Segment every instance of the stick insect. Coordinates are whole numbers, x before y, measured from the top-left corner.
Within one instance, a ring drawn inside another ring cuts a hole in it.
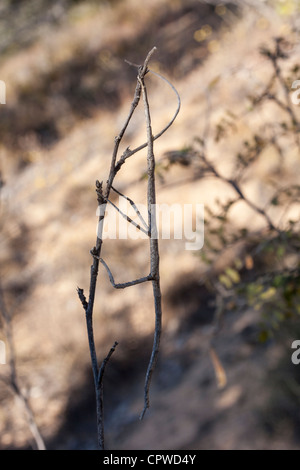
[[[146,374],[144,389],[144,406],[140,416],[142,420],[150,404],[149,393],[151,380],[158,357],[162,325],[162,315],[159,264],[159,252],[155,212],[153,209],[156,203],[155,172],[154,141],[161,137],[173,123],[180,110],[180,97],[173,85],[164,77],[148,68],[149,62],[157,47],[154,47],[148,54],[143,64],[138,66],[137,81],[134,96],[129,113],[119,134],[115,139],[110,168],[105,190],[102,182],[96,181],[96,189],[98,205],[100,209],[96,244],[90,252],[93,259],[91,270],[88,302],[82,288],[77,289],[79,297],[85,312],[87,330],[96,397],[98,445],[99,449],[104,449],[103,398],[103,380],[105,368],[117,345],[116,341],[102,363],[98,366],[93,327],[93,312],[99,265],[103,265],[108,274],[112,286],[117,289],[123,289],[146,282],[151,282],[153,291],[155,315],[155,326],[152,350]],[[150,273],[141,278],[123,283],[116,283],[113,275],[108,265],[101,256],[101,250],[103,242],[103,224],[107,204],[111,205],[126,218],[127,222],[132,224],[149,237],[150,267]],[[136,204],[129,198],[116,189],[113,185],[117,174],[123,166],[127,159],[147,147],[147,199],[148,219],[147,223],[138,210]],[[177,99],[177,108],[170,122],[157,134],[153,136],[147,89],[145,82],[145,77],[150,72],[163,80],[169,85],[176,95]],[[147,141],[131,150],[128,146],[118,160],[118,153],[120,144],[130,121],[142,97],[144,106],[147,137]],[[110,199],[111,190],[123,197],[130,203],[139,219],[139,225],[121,211]]]

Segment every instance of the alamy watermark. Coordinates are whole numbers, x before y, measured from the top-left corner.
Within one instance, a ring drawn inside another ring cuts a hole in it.
[[[6,349],[5,342],[1,340],[0,341],[0,364],[6,364]]]
[[[296,349],[297,350],[293,352],[291,358],[292,363],[296,365],[298,365],[300,362],[300,340],[294,340],[291,346],[292,349]]]
[[[119,196],[119,202],[114,204],[110,203],[99,205],[96,214],[100,219],[97,229],[97,236],[102,239],[129,239],[133,240],[150,238],[161,239],[185,240],[185,250],[199,250],[203,247],[204,241],[204,204],[158,204],[152,205],[149,213],[146,205],[140,204],[132,205],[125,199]],[[156,221],[156,225],[152,224],[151,233],[149,233],[148,223],[149,218]]]
[[[291,93],[291,100],[293,104],[298,105],[300,104],[300,80],[295,80],[292,84],[291,88],[294,90],[296,90]]]
[[[6,85],[4,81],[0,80],[0,104],[6,104]]]

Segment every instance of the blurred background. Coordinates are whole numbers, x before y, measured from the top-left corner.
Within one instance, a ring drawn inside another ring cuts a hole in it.
[[[202,250],[187,251],[184,240],[160,240],[163,334],[159,360],[150,391],[151,406],[142,422],[138,418],[143,406],[144,377],[152,346],[154,314],[151,286],[143,284],[121,291],[112,289],[104,269],[100,269],[94,315],[94,326],[99,360],[103,359],[115,340],[120,343],[107,368],[104,384],[106,448],[116,449],[298,449],[300,444],[300,365],[293,364],[291,343],[300,338],[299,237],[299,94],[292,95],[292,84],[300,78],[299,56],[300,4],[298,0],[241,1],[157,0],[152,1],[2,0],[0,7],[0,78],[6,85],[6,102],[0,105],[0,339],[6,346],[6,364],[0,364],[0,449],[36,449],[28,412],[29,405],[47,449],[95,449],[97,445],[94,390],[83,309],[76,293],[77,285],[88,292],[91,260],[89,250],[94,246],[97,226],[95,180],[107,180],[114,139],[122,127],[135,91],[136,69],[124,61],[141,64],[152,46],[158,47],[150,67],[167,77],[181,94],[181,112],[172,127],[155,144],[158,203],[205,204],[205,240]],[[148,240],[105,240],[103,255],[119,283],[148,274]],[[116,177],[115,186],[137,203],[146,203],[146,150],[128,160]],[[154,133],[167,125],[177,107],[176,98],[166,83],[149,74],[147,81]],[[121,145],[121,151],[145,142],[144,110],[139,107]],[[18,375],[19,391],[27,403],[27,412],[12,387],[12,371]]]

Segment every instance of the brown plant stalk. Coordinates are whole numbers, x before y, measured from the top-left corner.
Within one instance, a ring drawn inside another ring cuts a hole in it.
[[[26,393],[20,383],[19,376],[17,370],[17,365],[16,356],[13,338],[11,319],[10,313],[9,313],[5,304],[3,291],[0,284],[0,316],[3,321],[4,329],[6,340],[7,351],[9,359],[9,377],[5,378],[0,376],[0,378],[12,391],[23,410],[25,415],[26,421],[34,439],[37,450],[46,450],[45,444],[35,419],[34,414]]]
[[[161,334],[161,320],[162,316],[159,271],[159,256],[155,209],[156,198],[155,185],[155,163],[153,142],[161,136],[173,123],[180,109],[180,99],[176,90],[170,82],[159,74],[152,72],[168,83],[177,96],[178,104],[175,114],[169,123],[157,134],[153,137],[148,97],[145,82],[145,76],[149,71],[148,64],[156,48],[154,47],[148,54],[143,64],[138,67],[137,81],[134,96],[129,113],[119,134],[115,139],[110,168],[105,190],[102,182],[96,181],[96,189],[99,212],[98,229],[96,243],[91,252],[93,263],[91,267],[89,296],[87,300],[82,289],[78,288],[78,294],[85,312],[88,338],[95,387],[96,399],[98,444],[99,449],[104,449],[103,398],[103,382],[104,370],[117,344],[116,342],[100,366],[98,366],[93,326],[93,312],[99,266],[100,262],[107,271],[112,286],[117,289],[122,289],[145,282],[151,281],[153,290],[155,313],[155,327],[152,351],[146,374],[144,393],[144,407],[140,416],[141,420],[149,406],[149,392],[152,375],[157,361]],[[110,203],[126,220],[149,237],[150,247],[150,271],[148,275],[135,280],[122,283],[115,283],[114,277],[107,264],[101,257],[101,250],[103,242],[103,227],[106,207]],[[147,146],[147,162],[148,184],[147,195],[148,217],[148,224],[142,217],[133,201],[113,187],[115,177],[127,159]],[[141,145],[132,150],[128,147],[117,161],[119,147],[131,119],[140,101],[141,95],[143,99],[147,133],[147,141]],[[139,218],[143,227],[121,212],[119,208],[112,203],[109,198],[111,190],[128,200]]]

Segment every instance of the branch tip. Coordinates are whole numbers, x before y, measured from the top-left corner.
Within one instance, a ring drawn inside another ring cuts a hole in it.
[[[77,292],[80,300],[85,311],[86,311],[88,307],[88,302],[87,304],[86,298],[84,294],[84,290],[78,287],[77,288]]]
[[[101,386],[104,375],[105,369],[107,364],[115,350],[118,344],[118,343],[116,340],[113,345],[107,355],[102,362],[101,366],[99,369],[98,378],[97,380],[98,386]]]

